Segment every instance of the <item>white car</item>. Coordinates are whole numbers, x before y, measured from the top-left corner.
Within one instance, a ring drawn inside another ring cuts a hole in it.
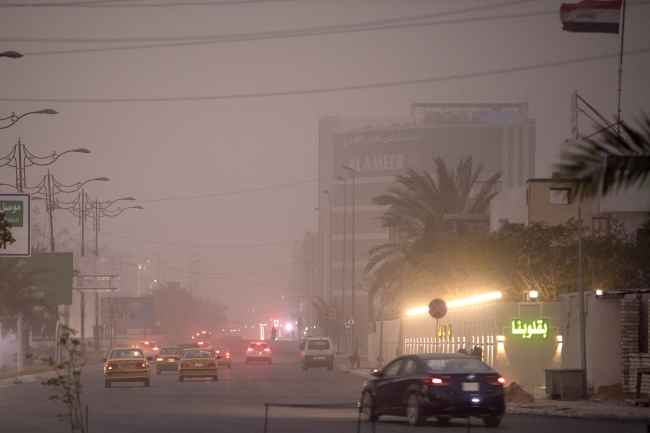
[[[334,357],[332,344],[329,338],[325,337],[307,337],[299,346],[301,350],[301,366],[303,371],[307,370],[311,367],[325,367],[329,370],[333,370]]]
[[[265,342],[253,342],[248,346],[246,353],[246,364],[257,361],[266,362],[271,365],[272,361],[272,350],[270,346]]]

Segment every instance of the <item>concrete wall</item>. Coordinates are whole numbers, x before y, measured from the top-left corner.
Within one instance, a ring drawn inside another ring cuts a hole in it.
[[[621,298],[617,297],[609,298],[596,298],[594,292],[586,292],[585,297],[585,310],[587,362],[587,384],[589,392],[596,392],[600,386],[621,383]],[[578,293],[560,295],[563,318],[563,329],[562,368],[581,368],[580,311]]]
[[[578,215],[578,207],[582,207],[582,219],[585,225],[591,227],[592,223],[592,204],[591,200],[581,201],[575,197],[575,194],[571,191],[569,204],[550,204],[550,195],[551,189],[573,189],[574,183],[568,180],[556,179],[535,179],[528,181],[527,188],[528,199],[526,209],[527,214],[526,219],[526,225],[535,222],[544,222],[551,226],[564,224],[572,217],[577,219]]]

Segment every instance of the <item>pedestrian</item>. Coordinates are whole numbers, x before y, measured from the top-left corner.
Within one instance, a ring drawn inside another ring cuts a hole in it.
[[[271,331],[271,341],[275,341],[277,337],[277,330],[274,326]]]

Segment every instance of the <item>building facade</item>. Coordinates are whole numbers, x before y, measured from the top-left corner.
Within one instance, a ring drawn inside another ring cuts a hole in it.
[[[524,188],[526,180],[534,176],[535,158],[535,120],[528,118],[528,104],[463,104],[413,103],[410,117],[385,119],[324,117],[319,120],[319,188],[320,230],[323,242],[322,249],[323,277],[320,281],[329,297],[331,286],[332,302],[338,300],[337,328],[342,329],[343,321],[352,316],[356,323],[353,334],[363,336],[358,344],[364,344],[369,322],[373,320],[373,306],[367,295],[363,277],[369,249],[390,241],[389,227],[382,227],[378,218],[387,210],[373,204],[371,199],[386,192],[396,175],[405,173],[407,169],[433,171],[433,158],[441,157],[450,167],[455,167],[462,158],[472,155],[475,168],[482,164],[483,168],[479,182],[483,182],[496,173],[502,171],[502,188]]]

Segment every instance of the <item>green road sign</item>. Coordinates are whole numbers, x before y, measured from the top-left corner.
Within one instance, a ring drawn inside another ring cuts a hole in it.
[[[24,217],[23,218],[24,205],[23,201],[7,200],[0,200],[0,212],[4,212],[6,220],[10,223],[12,227],[23,227]]]

